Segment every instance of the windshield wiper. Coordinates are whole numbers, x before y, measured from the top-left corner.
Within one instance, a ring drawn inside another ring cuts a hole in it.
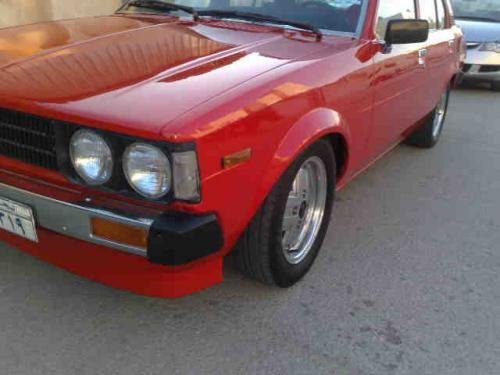
[[[191,7],[177,4],[173,3],[164,2],[159,0],[133,0],[125,3],[119,10],[120,11],[129,7],[134,6],[132,7],[144,8],[169,12],[172,11],[179,10],[183,11],[192,15],[195,22],[199,18],[197,10]]]
[[[312,31],[316,36],[317,41],[321,40],[323,35],[320,29],[313,25],[306,23],[299,22],[291,20],[281,19],[273,16],[257,13],[236,11],[222,10],[198,10],[198,16],[211,16],[221,18],[228,18],[239,19],[258,22],[271,23],[291,26],[296,28],[308,30]]]
[[[463,15],[465,16],[456,16],[455,18],[459,19],[470,20],[475,20],[479,21],[492,22],[499,23],[500,21],[500,20],[488,17],[480,16],[467,16]]]
[[[260,22],[271,23],[291,26],[296,28],[308,30],[312,31],[317,37],[317,41],[321,40],[323,35],[320,29],[313,25],[306,23],[282,19],[273,16],[257,13],[236,11],[222,10],[197,10],[194,8],[173,3],[165,2],[158,0],[132,0],[125,3],[118,11],[125,9],[132,6],[142,8],[165,11],[167,12],[175,10],[180,10],[188,13],[192,15],[194,20],[197,21],[200,16],[210,16],[222,18],[232,18]]]

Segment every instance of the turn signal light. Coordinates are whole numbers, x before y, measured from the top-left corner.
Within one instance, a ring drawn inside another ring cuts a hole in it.
[[[236,153],[224,156],[222,160],[222,165],[224,169],[227,169],[243,163],[247,161],[251,158],[252,154],[252,150],[251,148],[247,148]]]
[[[107,220],[100,218],[91,218],[91,225],[92,235],[106,240],[139,248],[147,249],[148,239],[148,230],[142,228],[134,227],[129,225]]]

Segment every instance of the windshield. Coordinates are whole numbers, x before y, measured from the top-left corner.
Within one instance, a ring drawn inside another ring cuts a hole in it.
[[[484,19],[486,20],[490,19],[493,21],[500,22],[500,0],[452,0],[455,16],[458,18]]]
[[[262,15],[274,17],[281,20],[286,20],[297,23],[305,23],[320,29],[327,30],[350,33],[356,32],[361,21],[361,15],[365,0],[162,0],[163,3],[180,5],[194,8],[198,11],[219,10],[234,12],[256,13]],[[124,12],[153,12],[160,13],[167,11],[164,9],[156,9],[137,7],[123,8]],[[186,15],[181,10],[171,10],[168,14],[181,15]],[[222,15],[214,16],[218,18],[230,18]]]

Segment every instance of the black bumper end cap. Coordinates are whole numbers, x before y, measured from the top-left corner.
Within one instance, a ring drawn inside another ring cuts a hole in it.
[[[222,249],[224,242],[222,229],[215,214],[201,215],[197,215],[175,212],[161,214],[153,223],[150,229],[147,254],[149,260],[153,263],[164,265],[177,266],[184,265],[201,258],[205,257]]]

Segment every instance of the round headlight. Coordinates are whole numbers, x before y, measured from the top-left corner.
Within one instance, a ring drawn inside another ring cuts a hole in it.
[[[157,199],[166,195],[169,191],[171,187],[171,170],[170,163],[166,155],[158,148],[148,144],[142,143],[134,143],[127,148],[123,157],[123,167],[125,175],[131,187],[138,193],[146,198]]]
[[[113,159],[111,150],[108,144],[101,136],[94,132],[89,130],[79,130],[71,137],[70,144],[70,155],[73,166],[80,177],[89,185],[101,185],[107,182],[111,178],[113,170]]]

